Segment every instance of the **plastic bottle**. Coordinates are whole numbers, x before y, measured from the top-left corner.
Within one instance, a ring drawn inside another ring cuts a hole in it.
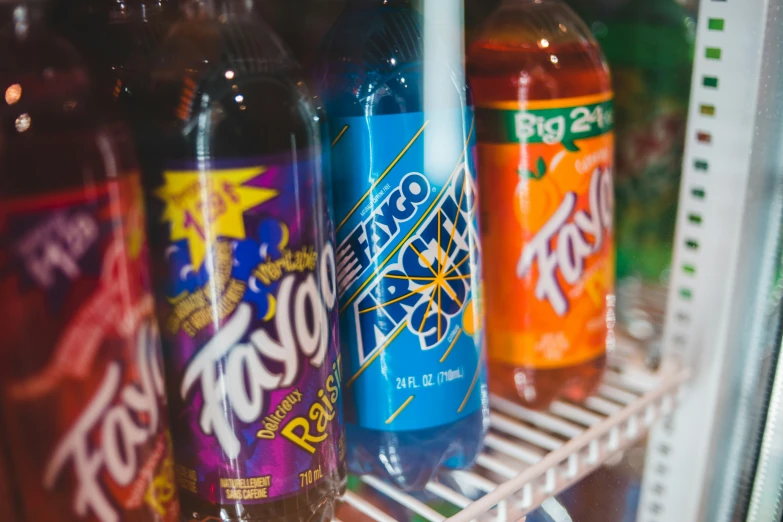
[[[612,230],[612,165],[613,161],[612,94],[608,69],[596,43],[578,17],[560,0],[505,0],[487,21],[469,50],[468,73],[476,99],[476,114],[479,144],[480,200],[484,256],[493,263],[485,272],[487,333],[492,392],[542,409],[558,396],[578,401],[584,399],[599,383],[605,363],[605,350],[613,344],[614,301],[613,292],[614,278]]]
[[[672,258],[693,63],[695,35],[695,21],[685,8],[675,0],[632,0],[615,12],[597,18],[592,25],[594,34],[605,52],[612,71],[616,99],[617,163],[615,180],[618,299],[618,321],[624,332],[646,345],[650,364],[656,365],[660,359],[667,290]]]
[[[46,28],[44,2],[1,2],[0,9],[4,29],[0,36],[0,144],[0,366],[0,453],[0,473],[5,475],[13,503],[11,521],[177,521],[179,512],[168,423],[162,361],[150,283],[142,189],[137,165],[128,132],[97,105],[90,79],[75,51]]]
[[[98,78],[97,94],[107,100],[107,104],[128,121],[133,131],[134,143],[140,153],[146,147],[145,143],[155,135],[152,118],[138,117],[150,103],[151,73],[158,48],[179,15],[178,2],[174,0],[67,0],[65,7],[60,10],[59,31],[75,44],[86,59],[94,76]]]
[[[60,30],[79,50],[86,58],[99,82],[98,86],[102,94],[117,100],[123,109],[130,111],[146,103],[146,90],[149,86],[149,76],[157,48],[167,34],[179,13],[177,0],[68,0],[58,16]]]
[[[149,118],[151,133],[142,143],[145,181],[149,189],[160,304],[159,309],[169,378],[178,479],[187,520],[298,521],[332,520],[335,500],[345,486],[335,271],[334,234],[326,192],[320,117],[299,76],[298,67],[275,35],[250,13],[252,2],[240,0],[186,2],[186,18],[175,25],[162,45],[152,77],[151,102],[137,117]]]
[[[456,468],[470,465],[479,451],[488,425],[487,394],[478,290],[480,257],[476,221],[473,114],[461,67],[461,5],[456,2],[424,2],[425,16],[437,23],[425,41],[423,17],[406,0],[351,0],[325,41],[317,76],[330,120],[338,245],[337,250],[342,346],[345,363],[346,417],[349,445],[348,464],[353,473],[378,473],[405,489],[422,488],[442,464]],[[454,30],[453,35],[435,34],[437,27]]]

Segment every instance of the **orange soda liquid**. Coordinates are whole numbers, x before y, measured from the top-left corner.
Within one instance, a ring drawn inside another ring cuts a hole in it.
[[[605,365],[607,346],[613,345],[614,297],[613,196],[612,172],[614,143],[612,128],[612,93],[608,68],[600,50],[582,21],[561,0],[505,0],[487,21],[468,52],[468,72],[475,99],[480,179],[479,183],[480,219],[483,241],[486,320],[491,392],[535,408],[545,408],[557,397],[580,402],[599,385]]]

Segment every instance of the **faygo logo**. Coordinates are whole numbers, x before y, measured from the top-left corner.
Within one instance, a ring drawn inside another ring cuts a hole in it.
[[[364,361],[406,322],[410,332],[417,336],[422,350],[432,349],[447,336],[453,318],[463,310],[470,298],[472,272],[476,270],[478,250],[477,237],[473,219],[475,208],[475,194],[472,180],[466,165],[462,165],[457,176],[428,217],[401,248],[396,262],[385,268],[352,305],[351,311],[357,332],[360,363]]]
[[[561,280],[572,286],[576,285],[582,280],[588,259],[600,253],[606,241],[611,240],[611,232],[613,225],[613,189],[611,169],[598,167],[593,170],[590,180],[588,210],[577,210],[577,193],[567,192],[559,207],[532,240],[527,240],[517,266],[517,274],[519,278],[527,277],[535,265],[538,273],[535,294],[540,301],[548,301],[557,315],[561,317],[565,316],[570,308],[567,292],[563,287]],[[587,239],[592,236],[592,243]]]
[[[356,226],[338,248],[338,287],[341,295],[369,267],[375,262],[385,248],[401,233],[400,224],[409,220],[415,215],[418,209],[430,196],[430,186],[426,176],[413,171],[403,177],[398,187],[391,191],[370,216]]]

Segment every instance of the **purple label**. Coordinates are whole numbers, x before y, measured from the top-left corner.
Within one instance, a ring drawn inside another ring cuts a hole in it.
[[[191,164],[177,165],[164,172],[164,183],[154,194],[163,203],[162,220],[168,228],[168,247],[164,252],[169,284],[160,307],[165,352],[169,365],[179,487],[212,503],[263,503],[293,495],[318,484],[336,470],[345,453],[341,419],[340,361],[337,348],[335,260],[331,226],[316,161],[306,160],[293,164],[280,161],[247,160],[204,165]]]

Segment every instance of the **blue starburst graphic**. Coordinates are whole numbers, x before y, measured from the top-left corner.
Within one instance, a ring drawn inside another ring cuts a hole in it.
[[[463,178],[461,194],[457,200],[447,199],[418,235],[403,246],[397,262],[384,271],[378,282],[359,301],[357,306],[358,318],[363,325],[380,324],[376,337],[392,330],[386,325],[396,325],[407,319],[407,328],[419,337],[422,349],[426,350],[436,347],[448,334],[453,320],[464,308],[469,298],[472,274],[477,270],[478,258],[472,225],[472,198],[466,196],[466,186]],[[377,342],[362,343],[370,347],[378,346]]]

